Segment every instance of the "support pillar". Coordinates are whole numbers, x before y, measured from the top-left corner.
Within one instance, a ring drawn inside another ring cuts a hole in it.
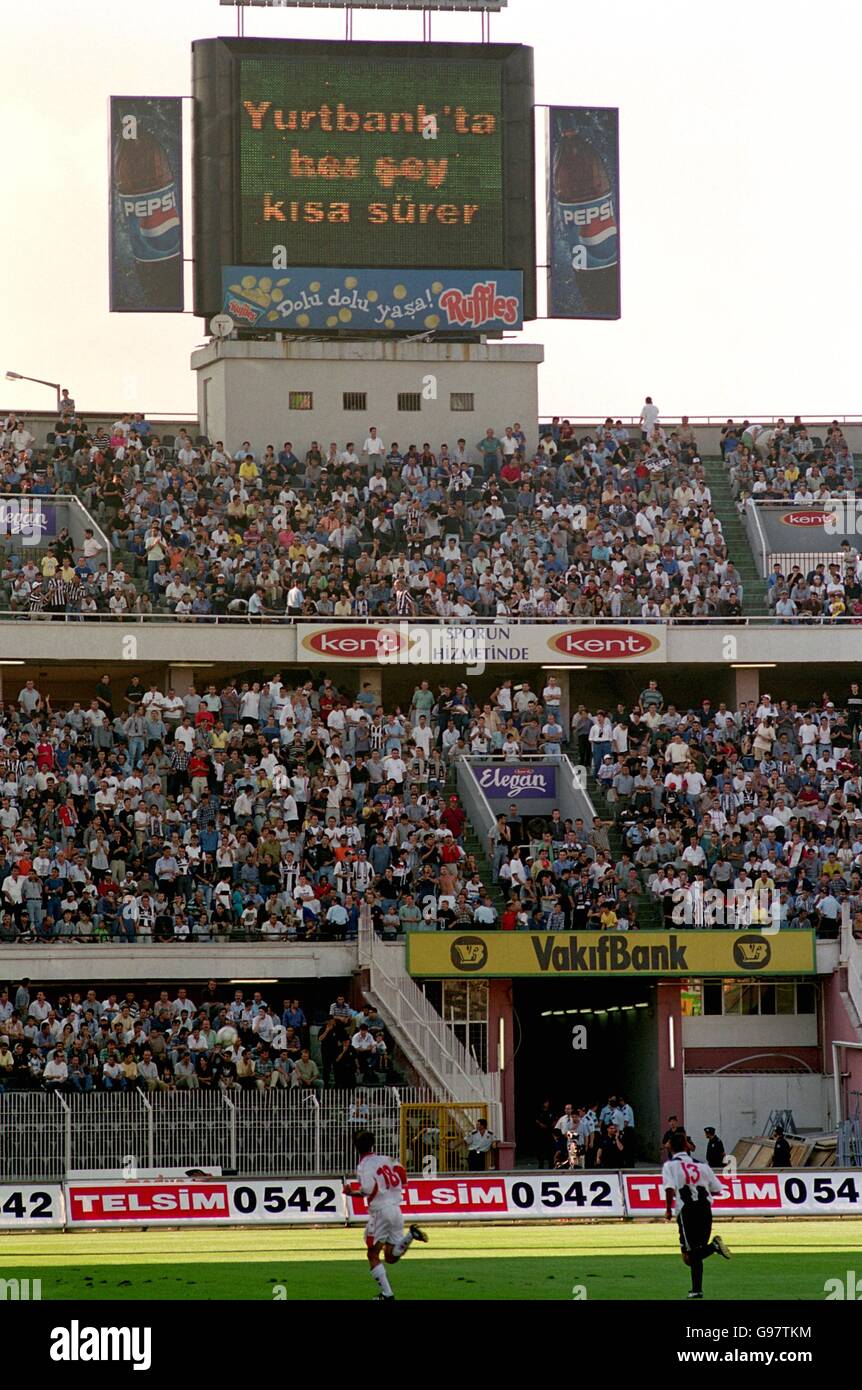
[[[760,697],[761,671],[757,669],[739,669],[734,672],[735,678],[735,693],[736,709],[742,702],[753,701],[757,704]]]
[[[195,679],[195,673],[194,668],[171,666],[168,670],[167,690],[173,688],[177,695],[183,697],[187,694]]]
[[[502,1145],[497,1154],[497,1167],[511,1169],[514,1165],[515,1119],[514,1034],[512,994],[512,981],[505,979],[491,979],[488,983],[488,1071],[500,1073],[500,1091],[502,1106],[502,1132],[497,1135]]]
[[[678,980],[659,981],[656,987],[656,1014],[658,1037],[659,1137],[665,1131],[667,1118],[674,1113],[684,1125],[684,1058],[682,1040],[681,985]]]
[[[383,665],[358,668],[358,687],[361,692],[366,683],[370,685],[377,704],[383,704],[383,692],[382,687]]]

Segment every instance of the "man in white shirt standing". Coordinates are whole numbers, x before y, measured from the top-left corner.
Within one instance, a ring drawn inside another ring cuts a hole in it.
[[[647,440],[658,421],[660,413],[658,407],[654,404],[651,396],[647,396],[640,413],[640,420],[642,439]]]
[[[367,456],[370,461],[378,457],[383,457],[385,453],[385,448],[382,439],[379,437],[376,426],[369,427],[369,434],[364,443],[363,448],[363,453]]]

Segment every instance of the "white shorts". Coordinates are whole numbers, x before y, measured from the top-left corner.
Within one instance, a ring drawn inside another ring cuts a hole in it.
[[[397,1244],[404,1237],[404,1220],[401,1205],[389,1204],[386,1206],[370,1212],[366,1227],[366,1244],[370,1246],[379,1243]]]

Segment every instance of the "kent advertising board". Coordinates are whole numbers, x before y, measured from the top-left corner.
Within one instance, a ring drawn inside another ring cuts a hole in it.
[[[373,664],[383,659],[386,665],[433,665],[444,636],[446,651],[453,653],[444,664],[476,664],[512,666],[527,663],[619,665],[664,663],[667,659],[666,631],[661,626],[617,624],[583,625],[474,623],[470,625],[430,624],[401,620],[358,623],[351,621],[297,625],[298,661],[306,654],[317,662]]]

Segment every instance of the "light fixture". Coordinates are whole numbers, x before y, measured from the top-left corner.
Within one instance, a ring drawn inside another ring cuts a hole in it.
[[[173,662],[169,663],[172,669],[205,669],[214,667],[217,663],[200,661],[198,662]]]
[[[566,1011],[564,1010],[560,1010],[556,1011],[552,1011],[552,1016],[564,1016]]]
[[[731,663],[731,669],[738,670],[744,670],[773,669],[777,667],[777,662],[769,662],[765,663]]]
[[[638,1009],[646,1008],[650,1007],[648,1002],[639,1002],[633,1006]]]
[[[584,670],[588,669],[588,664],[565,664],[561,665],[553,664],[543,664],[541,667],[542,670],[551,671],[563,671]]]
[[[668,1018],[669,1063],[670,1070],[675,1070],[676,1066],[675,1047],[675,1039],[674,1020],[672,1016]]]
[[[21,666],[25,664],[24,659],[0,659],[0,666]]]
[[[7,380],[23,380],[45,385],[55,390],[56,394],[58,411],[60,409],[61,403],[61,387],[59,383],[54,382],[32,377],[9,370],[7,370],[5,374]]]
[[[502,1015],[499,1018],[498,1047],[498,1071],[503,1072],[505,1069],[505,1021]]]
[[[247,979],[230,979],[228,983],[234,985],[253,985],[274,984],[279,982],[277,977],[271,978]]]
[[[607,1010],[608,1013],[620,1011],[618,1006],[609,1006]]]

